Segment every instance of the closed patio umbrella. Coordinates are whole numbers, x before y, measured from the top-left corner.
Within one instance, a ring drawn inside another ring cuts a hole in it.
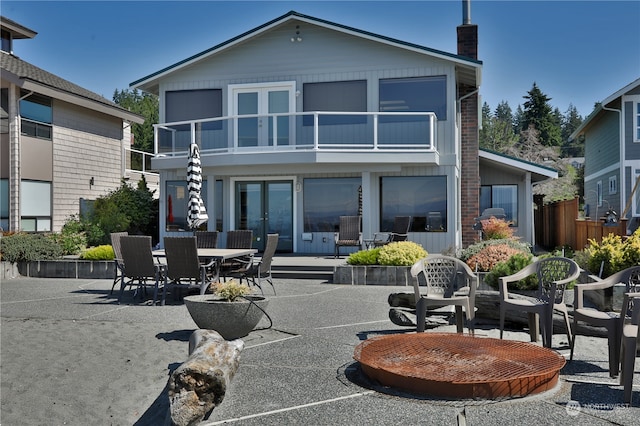
[[[189,195],[187,221],[189,228],[193,229],[197,228],[208,221],[208,216],[201,196],[202,180],[202,172],[198,145],[192,143],[190,146],[189,160],[187,172],[188,189]]]

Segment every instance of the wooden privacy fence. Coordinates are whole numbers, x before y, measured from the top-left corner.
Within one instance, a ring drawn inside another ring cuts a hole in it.
[[[592,220],[578,219],[579,203],[578,198],[543,205],[541,197],[535,196],[535,203],[534,218],[536,243],[546,249],[553,249],[557,247],[569,246],[575,250],[583,250],[588,243],[589,238],[600,242],[604,236],[611,234],[626,236],[626,218],[615,224],[607,224],[602,220]]]

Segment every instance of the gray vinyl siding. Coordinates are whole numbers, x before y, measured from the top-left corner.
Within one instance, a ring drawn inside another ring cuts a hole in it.
[[[589,176],[602,170],[620,161],[619,136],[619,120],[618,113],[610,111],[605,111],[592,125],[589,130],[585,135],[585,176]]]

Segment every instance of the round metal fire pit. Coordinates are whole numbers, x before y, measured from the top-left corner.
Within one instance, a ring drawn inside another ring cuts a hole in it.
[[[356,347],[354,357],[361,365],[362,370],[370,378],[376,380],[383,385],[419,394],[451,398],[474,398],[493,399],[525,396],[552,389],[557,383],[560,369],[565,365],[564,357],[552,350],[524,342],[475,337],[461,334],[441,333],[417,333],[383,336],[368,339]]]

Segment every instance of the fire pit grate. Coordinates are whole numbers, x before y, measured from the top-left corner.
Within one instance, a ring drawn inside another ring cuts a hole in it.
[[[565,365],[565,359],[556,352],[530,343],[447,333],[416,333],[375,337],[360,344],[355,350],[354,357],[361,365],[362,370],[368,377],[388,386],[419,394],[455,398],[480,398],[491,399],[526,396],[552,389],[557,383],[560,369]]]

